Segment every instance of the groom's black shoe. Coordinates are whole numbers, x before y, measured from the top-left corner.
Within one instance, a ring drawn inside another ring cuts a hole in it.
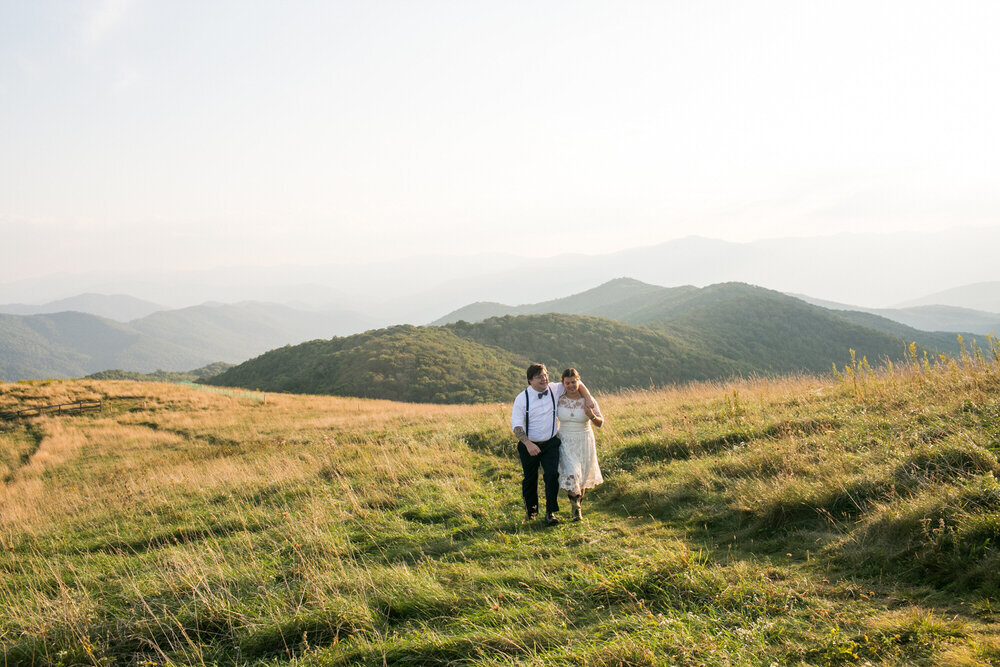
[[[549,512],[546,517],[546,524],[549,526],[553,526],[559,524],[560,520],[554,512]]]

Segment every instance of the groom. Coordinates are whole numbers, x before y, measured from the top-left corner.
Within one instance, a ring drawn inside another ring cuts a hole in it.
[[[538,514],[538,469],[542,467],[546,501],[546,524],[551,525],[558,524],[558,474],[560,440],[557,435],[557,401],[564,392],[562,383],[550,383],[545,365],[536,363],[527,368],[527,378],[529,387],[515,397],[510,425],[519,442],[517,448],[523,471],[522,492],[527,520],[533,520]],[[581,383],[579,390],[593,410],[594,402],[588,390]]]

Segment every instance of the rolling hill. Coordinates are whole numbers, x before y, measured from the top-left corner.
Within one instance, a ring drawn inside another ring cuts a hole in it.
[[[932,305],[939,304],[971,309],[993,313],[1000,313],[1000,281],[991,281],[973,283],[934,293],[902,303],[901,307]],[[996,248],[995,243],[990,248]]]
[[[578,367],[586,382],[605,390],[646,387],[744,375],[757,370],[754,366],[707,351],[682,339],[644,327],[633,326],[605,318],[556,314],[506,316],[472,324],[461,322],[446,326],[456,334],[481,344],[502,348],[530,360],[544,362],[552,371],[553,379],[557,381],[558,372],[568,367]]]
[[[701,290],[672,292],[672,318],[638,326],[607,318],[557,313],[495,317],[476,323],[461,321],[441,327],[398,326],[340,339],[317,341],[271,351],[207,381],[212,384],[268,390],[433,402],[506,401],[524,384],[522,372],[528,361],[541,361],[557,371],[575,365],[592,388],[604,391],[753,375],[774,375],[793,372],[829,372],[831,365],[848,363],[851,350],[875,363],[885,358],[902,359],[907,345],[901,338],[856,324],[822,309],[769,290],[743,285],[721,285]],[[639,307],[637,313],[661,312],[666,306],[658,308]]]
[[[533,304],[514,306],[489,302],[478,302],[452,312],[434,321],[431,325],[444,325],[463,320],[474,322],[495,316],[552,313],[599,316],[634,324],[644,324],[666,317],[672,307],[699,292],[698,288],[687,286],[670,288],[652,285],[630,278],[617,278],[592,289],[565,297]]]
[[[459,323],[445,327],[418,327],[403,325],[338,339],[314,341],[271,351],[206,381],[210,384],[276,391],[340,395],[440,403],[508,401],[525,385],[524,370],[531,361],[540,361],[556,372],[573,365],[581,369],[586,382],[605,391],[728,377],[755,372],[754,367],[704,351],[663,333],[602,318],[549,314],[489,319],[479,324]]]
[[[0,315],[0,380],[14,380],[28,378],[77,377],[109,368],[123,368],[144,372],[166,369],[180,370],[202,366],[211,361],[195,351],[146,335],[125,324],[79,312],[66,312],[54,314],[25,316]]]
[[[649,326],[697,343],[727,358],[750,364],[763,374],[780,374],[804,371],[818,373],[829,371],[832,364],[842,365],[849,356],[849,350],[855,349],[858,357],[867,357],[871,363],[903,357],[907,341],[897,336],[852,322],[831,311],[816,307],[774,291],[747,285],[730,283],[706,287],[672,305],[666,318],[649,323]]]
[[[925,332],[947,332],[964,333],[969,332],[980,335],[991,334],[1000,329],[1000,313],[946,305],[921,305],[902,308],[866,308],[818,299],[798,294],[789,294],[811,304],[836,311],[853,311],[873,314]]]
[[[224,386],[236,386],[270,391],[380,398],[410,402],[467,403],[509,400],[523,385],[523,370],[530,362],[506,350],[485,346],[458,336],[448,329],[400,325],[330,340],[317,340],[273,350],[210,379],[205,383]]]
[[[623,277],[582,293],[556,300],[513,307],[500,304],[475,304],[444,316],[437,323],[451,323],[481,314],[563,313],[601,316],[652,328],[690,342],[694,348],[705,350],[763,373],[779,373],[800,371],[823,372],[835,362],[842,363],[848,350],[852,348],[873,362],[883,358],[899,358],[907,342],[917,342],[920,346],[950,354],[958,352],[955,334],[923,332],[876,315],[828,310],[772,290],[739,283],[725,283],[702,288],[687,286],[669,288],[650,285]]]
[[[700,288],[688,286],[665,288],[622,277],[585,292],[546,302],[514,307],[480,302],[441,319],[451,333],[484,347],[491,364],[499,348],[513,355],[516,367],[533,358],[559,368],[577,364],[586,376],[610,389],[752,374],[773,374],[802,371],[825,372],[832,363],[845,364],[851,347],[871,361],[899,357],[910,340],[934,351],[957,352],[954,334],[929,334],[871,314],[834,311],[770,290],[736,282]],[[274,304],[250,302],[235,304],[210,304],[152,314],[125,324],[81,313],[24,316],[4,315],[0,328],[0,379],[81,376],[112,368],[138,373],[184,371],[218,361],[236,364],[282,346],[352,334],[372,324],[355,313],[343,311],[311,312]],[[353,395],[370,395],[412,400],[456,400],[459,395],[487,401],[495,394],[478,386],[469,396],[452,387],[441,398],[424,385],[406,398],[399,388],[371,394],[364,384],[319,383],[325,393],[339,386]],[[500,323],[472,327],[467,321],[495,314],[502,315]],[[424,376],[408,374],[426,367],[420,363],[409,370],[392,369],[420,385]],[[281,389],[305,391],[319,380],[315,375],[308,381]],[[463,348],[471,365],[484,351]],[[531,319],[553,314],[573,315],[580,319]],[[273,386],[257,373],[253,379],[260,387]],[[367,371],[367,362],[353,361],[353,368]],[[375,373],[390,385],[392,373]],[[433,369],[427,365],[427,378],[434,378]]]
[[[129,323],[137,330],[186,349],[195,350],[208,360],[238,363],[280,346],[321,338],[350,334],[372,327],[372,321],[356,313],[345,311],[328,311],[318,312],[296,309],[278,304],[254,302],[245,302],[234,304],[207,304],[174,310],[159,312]]]
[[[110,369],[88,375],[85,379],[104,380],[120,380],[166,382],[196,382],[220,374],[234,365],[223,362],[215,362],[199,368],[188,371],[167,371],[159,370],[149,373],[142,373],[117,369]]]
[[[364,329],[370,322],[357,314],[343,311],[311,312],[274,304],[243,303],[223,305],[205,305],[170,311],[160,311],[126,324],[82,312],[65,312],[35,315],[0,315],[0,380],[77,377],[111,369],[140,373],[157,371],[180,372],[215,362],[237,363],[279,346]]]
[[[10,304],[0,305],[0,313],[23,315],[50,314],[71,311],[85,313],[121,322],[126,322],[146,316],[164,309],[160,305],[127,295],[111,295],[88,293],[37,305],[23,304]]]

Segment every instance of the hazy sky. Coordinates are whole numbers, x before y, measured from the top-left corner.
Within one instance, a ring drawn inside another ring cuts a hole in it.
[[[281,2],[150,0],[62,1],[0,0],[0,283],[58,271],[148,267],[201,268],[222,265],[360,261],[430,252],[465,254],[500,251],[533,256],[609,251],[696,234],[731,240],[871,230],[888,231],[1000,225],[1000,49],[996,47],[1000,2],[744,2],[431,1]]]

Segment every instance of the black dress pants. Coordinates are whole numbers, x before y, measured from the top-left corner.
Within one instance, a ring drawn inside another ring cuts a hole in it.
[[[530,514],[538,514],[538,469],[542,468],[545,488],[546,508],[546,514],[558,512],[558,468],[560,456],[559,451],[561,442],[557,436],[551,439],[543,442],[535,443],[541,451],[537,456],[530,456],[524,444],[519,443],[517,448],[523,471],[522,491],[526,512]]]

